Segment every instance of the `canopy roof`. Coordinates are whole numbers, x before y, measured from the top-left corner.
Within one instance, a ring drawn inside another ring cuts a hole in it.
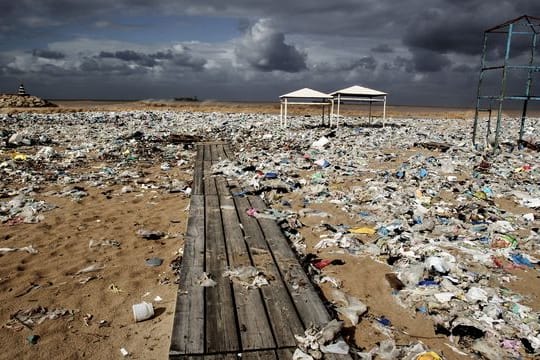
[[[338,90],[330,94],[330,95],[337,96],[338,94],[342,95],[355,96],[384,96],[388,94],[386,93],[372,89],[356,85],[352,86],[344,89]]]
[[[305,98],[326,99],[331,99],[332,97],[331,95],[324,93],[308,88],[303,88],[298,90],[279,96],[281,97],[279,98]]]

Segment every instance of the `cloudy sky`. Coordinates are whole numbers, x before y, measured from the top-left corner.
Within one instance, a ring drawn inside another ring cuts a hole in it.
[[[497,0],[335,0],[331,1],[293,0],[19,0],[0,2],[0,92],[14,92],[22,81],[30,93],[49,98],[139,99],[196,96],[202,99],[235,100],[275,100],[279,95],[303,87],[310,87],[327,92],[357,84],[389,92],[389,103],[427,105],[472,106],[475,98],[482,45],[483,30],[524,14],[540,16],[540,1],[522,0],[503,1]],[[490,57],[494,62],[501,56],[500,45],[494,44]],[[518,45],[515,51],[517,57],[525,58],[525,47]]]

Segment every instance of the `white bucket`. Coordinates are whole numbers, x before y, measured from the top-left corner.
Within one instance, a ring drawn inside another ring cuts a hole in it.
[[[153,306],[151,303],[143,302],[142,303],[136,304],[132,306],[134,318],[136,322],[138,322],[146,320],[154,316],[154,311]]]

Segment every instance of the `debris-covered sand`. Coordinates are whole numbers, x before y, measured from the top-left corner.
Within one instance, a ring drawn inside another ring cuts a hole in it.
[[[530,118],[525,133],[526,149],[515,147],[518,121],[504,121],[502,151],[498,156],[470,147],[471,117],[466,113],[399,117],[394,112],[383,129],[379,119],[348,117],[338,131],[321,125],[319,116],[294,117],[288,130],[279,129],[275,109],[262,107],[255,112],[241,113],[237,104],[207,113],[197,104],[198,109],[150,108],[127,111],[129,104],[111,111],[82,112],[60,107],[53,113],[10,112],[0,116],[0,259],[1,343],[7,358],[119,358],[123,347],[136,359],[167,357],[176,293],[176,276],[186,224],[194,154],[191,144],[198,140],[227,140],[238,157],[215,167],[214,171],[238,178],[243,187],[235,196],[251,193],[262,195],[271,209],[264,215],[275,217],[337,317],[345,322],[342,335],[361,358],[403,358],[429,349],[448,359],[483,358],[533,358],[540,353],[540,283],[539,272],[540,166],[538,158],[540,119]],[[135,324],[131,306],[142,301],[154,303],[154,318]],[[353,326],[345,300],[362,302],[368,310],[358,315],[358,324]]]

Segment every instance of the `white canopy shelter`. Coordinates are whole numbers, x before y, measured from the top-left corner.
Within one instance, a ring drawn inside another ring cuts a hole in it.
[[[356,85],[344,89],[338,90],[330,94],[333,98],[333,101],[337,101],[336,120],[336,127],[339,123],[340,111],[340,105],[343,101],[360,102],[369,102],[370,109],[369,116],[371,120],[371,106],[373,102],[383,102],[383,127],[386,116],[386,101],[387,93],[372,89]]]
[[[287,126],[287,117],[288,105],[294,104],[295,105],[316,105],[322,106],[323,123],[324,121],[324,106],[331,106],[331,110],[329,114],[330,122],[331,120],[330,116],[333,112],[333,101],[331,95],[308,88],[303,88],[280,96],[280,125],[283,126],[283,125]]]

